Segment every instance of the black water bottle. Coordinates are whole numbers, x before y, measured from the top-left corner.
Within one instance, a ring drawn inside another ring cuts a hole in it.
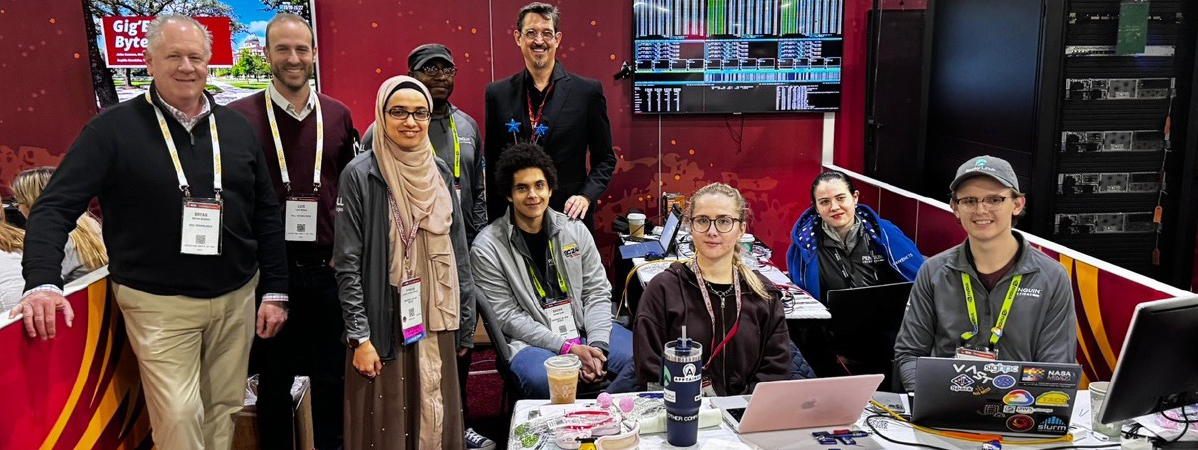
[[[701,397],[700,393],[702,373],[702,346],[686,337],[686,327],[682,326],[682,335],[679,339],[666,343],[663,353],[663,374],[662,383],[667,419],[667,440],[670,445],[677,447],[686,447],[694,445],[697,441],[698,419]]]

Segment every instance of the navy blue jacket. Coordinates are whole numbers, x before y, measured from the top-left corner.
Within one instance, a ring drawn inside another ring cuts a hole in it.
[[[886,255],[888,264],[906,281],[913,281],[925,259],[919,252],[915,245],[903,232],[890,222],[879,217],[875,211],[863,204],[857,204],[856,215],[870,237],[869,241],[878,253]],[[814,208],[809,208],[798,219],[792,230],[792,241],[787,253],[787,262],[790,279],[819,301],[821,293],[818,248],[818,232],[823,221]]]

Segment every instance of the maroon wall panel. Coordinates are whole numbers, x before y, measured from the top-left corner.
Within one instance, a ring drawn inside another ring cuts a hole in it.
[[[8,183],[21,169],[46,165],[56,165],[82,127],[97,111],[91,84],[82,5],[79,1],[62,0],[49,2],[25,1],[0,1],[0,194],[9,195]]]
[[[778,262],[783,262],[791,224],[809,204],[807,186],[818,171],[823,115],[667,116],[631,116],[631,81],[611,79],[624,61],[632,61],[632,1],[607,2],[554,1],[562,10],[562,38],[557,58],[570,71],[603,82],[618,162],[613,179],[598,208],[597,228],[607,230],[612,219],[634,207],[656,214],[659,191],[688,193],[712,181],[725,181],[743,190],[757,218],[750,231],[773,248]],[[453,49],[460,71],[452,101],[482,122],[485,83],[523,71],[523,59],[512,35],[518,10],[526,0],[452,0],[437,2],[362,0],[354,2],[319,1],[317,11],[323,91],[344,101],[354,112],[355,125],[362,131],[372,120],[371,103],[380,82],[391,75],[406,72],[406,52],[423,42],[441,42]],[[600,245],[611,242],[609,233],[599,232]],[[657,171],[660,150],[662,177]],[[858,55],[864,67],[864,52]]]

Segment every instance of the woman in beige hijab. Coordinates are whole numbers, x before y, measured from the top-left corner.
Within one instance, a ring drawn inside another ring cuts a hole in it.
[[[382,83],[376,101],[373,149],[355,157],[342,175],[338,202],[334,256],[347,339],[351,348],[346,375],[345,410],[345,450],[462,449],[464,432],[455,354],[472,343],[474,324],[474,287],[469,267],[464,226],[457,198],[452,193],[448,165],[435,158],[427,136],[431,104],[428,89],[413,78],[398,75]]]

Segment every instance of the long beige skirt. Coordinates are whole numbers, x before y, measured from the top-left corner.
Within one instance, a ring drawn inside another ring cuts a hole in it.
[[[464,428],[456,364],[456,333],[452,331],[439,332],[426,332],[426,337],[419,343],[407,346],[397,344],[395,360],[385,362],[380,375],[373,380],[369,380],[355,370],[352,363],[353,351],[348,352],[345,379],[344,450],[351,450],[464,449]],[[428,362],[440,358],[439,370],[424,374],[424,378],[439,379],[438,383],[421,385],[421,358],[425,359],[425,371],[430,369]]]

